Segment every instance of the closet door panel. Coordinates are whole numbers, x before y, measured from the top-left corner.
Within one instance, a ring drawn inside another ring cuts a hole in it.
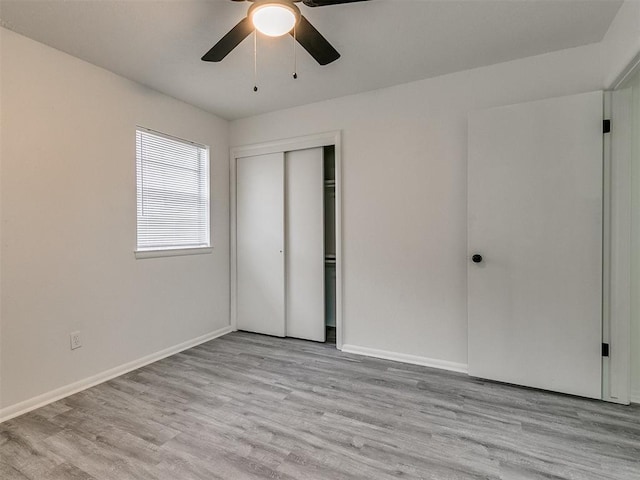
[[[324,219],[323,148],[310,149],[287,152],[285,157],[286,167],[286,257],[286,336],[325,342]]]
[[[284,153],[237,158],[236,170],[237,288],[237,329],[283,337],[285,333],[284,222]]]

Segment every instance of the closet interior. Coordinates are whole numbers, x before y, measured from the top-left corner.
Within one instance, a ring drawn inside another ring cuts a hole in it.
[[[335,209],[335,146],[332,145],[324,147],[323,155],[324,165],[324,238],[325,260],[325,312],[326,342],[336,344],[336,231],[335,224],[336,220]]]

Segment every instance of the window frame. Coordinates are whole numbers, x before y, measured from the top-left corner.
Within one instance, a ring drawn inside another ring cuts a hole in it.
[[[135,130],[135,188],[136,208],[135,219],[136,229],[134,255],[136,259],[140,259],[192,255],[209,254],[213,252],[211,210],[211,164],[210,147],[206,145],[154,130],[147,127],[136,125]],[[206,215],[208,232],[208,245],[195,247],[183,246],[175,246],[144,248],[140,248],[138,238],[139,233],[138,222],[138,203],[139,199],[138,194],[139,187],[138,180],[138,164],[137,137],[139,132],[143,134],[146,133],[175,142],[194,146],[206,151],[207,159],[207,177],[206,181],[208,190],[208,203],[206,211]]]

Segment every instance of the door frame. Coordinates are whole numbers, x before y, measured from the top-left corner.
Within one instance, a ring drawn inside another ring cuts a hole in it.
[[[236,175],[237,159],[244,157],[330,146],[335,146],[335,224],[336,246],[336,347],[341,350],[343,345],[344,320],[343,315],[343,271],[342,248],[342,174],[341,131],[332,131],[324,133],[299,137],[283,139],[249,145],[232,147],[230,151],[230,294],[230,324],[233,330],[237,331],[237,251],[236,247],[237,235],[236,227],[237,217]]]
[[[603,400],[625,404],[632,403],[640,403],[640,392],[631,391],[631,259],[632,240],[631,236],[632,218],[631,170],[632,160],[632,115],[630,81],[640,70],[640,52],[622,71],[605,92],[604,113],[606,119],[611,119],[611,133],[605,136],[603,156],[605,172],[604,193],[604,223],[603,288],[603,343],[611,343],[610,358],[603,357]]]

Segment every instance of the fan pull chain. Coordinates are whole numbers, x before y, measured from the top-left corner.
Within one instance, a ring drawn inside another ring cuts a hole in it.
[[[258,91],[257,80],[257,30],[254,30],[254,84],[253,91],[256,92]]]
[[[297,71],[297,67],[296,46],[297,41],[296,32],[296,27],[294,24],[293,33],[293,63],[294,61],[293,70],[293,79],[297,79],[298,78]]]

